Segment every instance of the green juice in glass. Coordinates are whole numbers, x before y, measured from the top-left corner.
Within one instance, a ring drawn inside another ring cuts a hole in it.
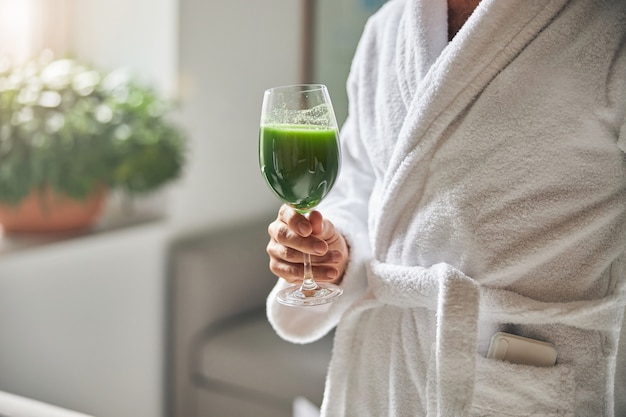
[[[263,125],[260,130],[260,145],[259,154],[261,171],[267,183],[281,200],[300,212],[306,212],[318,205],[331,189],[339,172],[340,160],[337,130],[331,128],[309,125]]]

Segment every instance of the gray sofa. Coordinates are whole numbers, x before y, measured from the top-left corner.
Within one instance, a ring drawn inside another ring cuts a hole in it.
[[[267,227],[271,216],[224,229],[201,234],[174,242],[170,251],[170,299],[171,385],[170,415],[177,417],[288,417],[292,415],[292,405],[295,398],[304,397],[318,405],[321,401],[325,376],[331,352],[332,334],[313,344],[297,345],[283,341],[274,333],[265,316],[265,300],[276,279],[269,271],[265,247],[268,238]]]

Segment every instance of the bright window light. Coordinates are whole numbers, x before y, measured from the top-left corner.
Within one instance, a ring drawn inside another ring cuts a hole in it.
[[[0,55],[5,56],[15,62],[21,62],[29,58],[34,53],[33,48],[34,29],[33,24],[34,19],[33,0],[0,0]]]

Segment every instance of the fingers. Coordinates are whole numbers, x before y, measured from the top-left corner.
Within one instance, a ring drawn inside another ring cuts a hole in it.
[[[303,237],[307,237],[312,233],[313,229],[310,221],[304,215],[300,214],[290,207],[286,205],[282,205],[279,210],[278,219],[287,225],[291,230],[295,231]]]
[[[304,273],[302,254],[301,252],[298,262],[288,262],[278,257],[270,256],[270,269],[273,274],[281,277],[288,281],[293,283],[302,281]],[[339,275],[338,269],[332,265],[318,263],[314,261],[312,266],[314,278],[318,281],[335,281]],[[271,252],[268,245],[268,253]]]
[[[312,230],[311,234],[319,237],[324,239],[323,232],[323,228],[325,220],[319,211],[313,211],[308,215],[308,220],[311,225]]]
[[[277,219],[268,226],[268,233],[272,241],[287,248],[279,254],[287,261],[293,261],[292,255],[298,252],[301,261],[302,253],[308,253],[313,256],[318,256],[317,260],[323,262],[323,257],[328,253],[328,245],[322,238],[312,235],[313,227],[305,217],[297,213],[293,214],[282,214],[282,209]],[[296,252],[287,250],[295,248]]]
[[[313,210],[306,216],[298,213],[290,207],[283,205],[280,210],[278,218],[286,224],[293,230],[303,237],[306,237],[312,235],[318,237],[323,240],[329,239],[332,235],[336,233],[333,224],[325,219],[320,212]]]
[[[268,230],[270,237],[266,250],[270,258],[270,269],[274,274],[282,277],[290,282],[301,281],[303,274],[303,253],[310,253],[315,277],[321,281],[336,280],[343,272],[347,256],[347,250],[343,237],[336,232],[332,223],[324,219],[319,212],[311,212],[308,219],[284,204],[279,211],[277,219],[269,225]],[[329,242],[333,244],[333,247],[329,246]]]

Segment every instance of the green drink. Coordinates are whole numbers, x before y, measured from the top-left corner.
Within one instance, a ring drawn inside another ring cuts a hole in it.
[[[261,172],[270,187],[281,200],[300,212],[306,212],[318,205],[331,189],[337,177],[340,165],[338,143],[338,134],[336,129],[311,125],[262,125],[260,131],[259,152]]]

